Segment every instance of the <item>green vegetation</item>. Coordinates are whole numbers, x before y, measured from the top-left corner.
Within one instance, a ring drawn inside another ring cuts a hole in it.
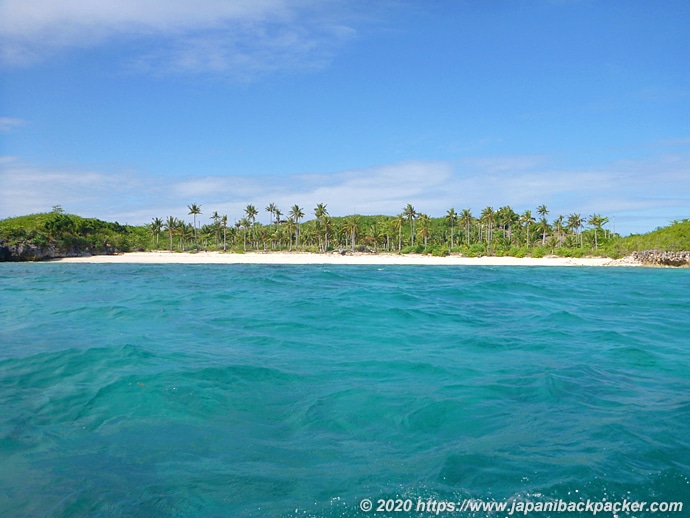
[[[37,251],[36,259],[46,255],[52,250],[56,256],[65,255],[96,254],[133,251],[147,248],[151,244],[146,228],[107,222],[93,218],[85,218],[64,213],[59,207],[55,207],[52,212],[28,215],[0,220],[0,245],[6,248],[31,248]]]
[[[537,220],[529,209],[520,215],[507,206],[496,209],[486,206],[476,218],[469,209],[449,209],[443,217],[433,218],[417,211],[409,203],[397,216],[375,216],[353,215],[335,218],[329,215],[326,204],[320,203],[313,210],[311,220],[305,209],[296,205],[290,208],[286,218],[273,202],[265,208],[270,217],[268,225],[257,221],[259,210],[253,205],[247,205],[240,220],[228,225],[228,216],[213,212],[206,225],[201,206],[195,203],[187,206],[194,223],[186,222],[173,216],[152,218],[152,222],[144,226],[131,226],[65,214],[59,206],[48,213],[11,218],[0,221],[0,247],[8,248],[21,246],[56,250],[55,255],[95,254],[144,250],[194,251],[199,250],[243,252],[248,251],[303,251],[308,252],[349,251],[439,255],[458,254],[473,257],[485,255],[527,257],[554,255],[566,257],[603,256],[618,258],[634,252],[652,249],[666,251],[690,250],[690,221],[684,220],[647,234],[622,238],[607,229],[608,219],[596,213],[585,218],[578,214],[560,215],[548,222],[549,211],[544,204],[536,208]]]
[[[669,226],[658,228],[654,231],[642,235],[636,234],[614,240],[610,245],[606,247],[606,254],[618,257],[627,255],[635,251],[654,250],[676,252],[690,250],[690,220],[685,219],[680,221],[675,221]]]

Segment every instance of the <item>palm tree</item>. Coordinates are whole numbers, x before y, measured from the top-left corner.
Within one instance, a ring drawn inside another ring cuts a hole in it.
[[[327,213],[322,219],[323,223],[324,243],[324,251],[327,251],[329,247],[329,233],[331,229],[331,225],[332,221],[329,215]]]
[[[170,241],[170,251],[174,250],[173,249],[173,235],[177,227],[177,219],[170,215],[165,222],[165,230],[169,233]]]
[[[328,215],[327,206],[327,205],[322,203],[318,203],[314,210],[314,213],[317,219],[321,219],[323,216]]]
[[[180,250],[184,251],[186,244],[191,236],[195,234],[195,229],[193,228],[190,229],[190,225],[186,224],[181,220],[178,228],[179,242],[179,246]]]
[[[419,235],[423,237],[424,241],[425,250],[428,246],[428,238],[431,231],[431,219],[428,215],[424,214],[419,214],[419,229],[418,231]]]
[[[402,230],[404,222],[404,214],[399,214],[392,220],[393,230],[398,232],[398,253],[401,254],[402,244]]]
[[[157,246],[159,243],[159,235],[164,225],[163,219],[157,217],[153,219],[150,225],[151,231]]]
[[[296,228],[295,224],[296,225],[294,217],[290,215],[286,223],[287,229],[286,227],[289,244],[289,251],[292,251],[292,235]]]
[[[247,206],[244,211],[246,215],[246,216],[252,224],[255,222],[256,217],[258,214],[258,210],[251,204],[247,205]]]
[[[560,245],[563,239],[564,222],[565,218],[563,215],[559,215],[553,222],[553,227],[557,235],[558,244]]]
[[[512,244],[512,232],[513,226],[519,222],[519,218],[518,214],[514,212],[510,206],[506,206],[498,209],[497,214],[497,224],[501,225],[505,236],[507,234],[508,242]]]
[[[201,214],[201,206],[194,203],[188,206],[189,212],[188,214],[193,215],[194,221],[194,231],[195,243],[197,238],[196,227],[196,216]]]
[[[227,227],[228,219],[227,215],[223,215],[221,218],[221,223],[223,230],[223,251],[225,252],[227,251],[226,244],[226,239]]]
[[[548,208],[543,204],[538,206],[536,210],[541,219],[539,224],[539,228],[542,229],[542,246],[546,246],[545,245],[546,234],[548,230],[548,224],[546,221],[546,217],[549,213]]]
[[[319,203],[314,210],[314,213],[318,221],[320,221],[324,229],[324,244],[323,251],[326,251],[328,248],[328,234],[327,225],[324,220],[328,216],[328,212],[326,208],[326,204]],[[319,236],[319,242],[321,239]]]
[[[263,246],[263,250],[266,251],[267,247],[267,243],[269,238],[269,232],[268,227],[263,225],[259,223],[257,223],[258,227],[258,236]]]
[[[559,240],[558,236],[551,236],[549,239],[549,246],[551,250],[551,254],[555,254],[555,249],[558,245],[559,244]]]
[[[272,243],[271,244],[272,249],[275,249],[277,243],[277,245],[279,250],[282,250],[283,229],[282,227],[274,226],[273,228],[273,232],[271,236]]]
[[[274,215],[278,209],[275,203],[271,202],[265,209],[265,211],[271,214],[271,217],[270,224],[273,224],[275,219]]]
[[[418,215],[414,208],[411,204],[407,204],[407,205],[403,210],[403,214],[408,220],[410,225],[411,241],[411,246],[414,246],[414,228],[413,221]]]
[[[537,228],[541,231],[542,235],[542,246],[545,246],[546,238],[549,229],[549,225],[547,220],[545,217],[541,217],[538,223],[538,224]]]
[[[378,252],[378,246],[382,239],[383,235],[382,228],[379,226],[377,221],[374,221],[372,225],[369,228],[368,235],[373,243],[375,252]]]
[[[383,217],[379,220],[379,224],[382,228],[382,231],[385,238],[385,250],[390,253],[391,249],[391,238],[394,231],[394,219],[387,217]]]
[[[487,225],[487,252],[490,252],[492,232],[496,214],[491,206],[486,206],[482,211],[480,219]]]
[[[203,249],[206,250],[208,249],[209,243],[210,238],[215,235],[217,239],[219,231],[218,225],[214,224],[215,225],[204,225],[200,227],[199,233],[202,243]]]
[[[520,219],[520,223],[526,228],[526,244],[529,248],[530,242],[530,238],[529,234],[530,226],[536,221],[532,215],[530,210],[525,210],[525,212],[521,215]]]
[[[215,243],[216,247],[218,246],[219,234],[219,225],[220,217],[217,211],[214,211],[214,212],[210,219],[213,221],[213,225],[215,230]]]
[[[508,224],[506,221],[506,207],[499,207],[495,212],[495,223],[496,229],[501,228],[504,238],[507,238],[507,230]]]
[[[248,204],[244,210],[247,219],[249,224],[245,230],[245,234],[247,233],[247,229],[251,228],[255,225],[256,216],[258,215],[258,211],[254,205]],[[256,247],[256,242],[253,240],[253,242]],[[254,233],[252,230],[252,237]]]
[[[450,208],[452,209],[449,209],[445,218],[446,222],[450,223],[451,229],[451,251],[454,247],[454,227],[457,220],[457,215],[454,210],[454,208]]]
[[[598,242],[597,229],[602,229],[600,228],[608,222],[608,218],[602,216],[597,214],[593,214],[588,218],[587,224],[594,227],[595,250],[598,250]]]
[[[246,251],[247,233],[249,226],[250,228],[251,223],[250,219],[246,216],[242,218],[241,218],[239,222],[239,227],[243,229],[243,247],[244,251]]]
[[[460,218],[461,222],[465,224],[466,236],[467,246],[471,245],[470,244],[470,227],[473,217],[470,209],[463,209],[460,214]]]
[[[305,215],[302,208],[301,209],[296,203],[291,209],[289,214],[297,224],[296,243],[296,247],[299,248],[300,246],[300,221]]]
[[[580,247],[582,248],[583,245],[581,232],[580,231],[582,227],[584,221],[580,214],[572,213],[574,214],[569,215],[567,224],[569,228],[573,231],[577,239],[577,235],[580,237]]]
[[[356,241],[356,236],[358,229],[359,219],[359,215],[352,215],[346,217],[344,223],[344,231],[350,234],[351,248],[353,253],[355,251]]]

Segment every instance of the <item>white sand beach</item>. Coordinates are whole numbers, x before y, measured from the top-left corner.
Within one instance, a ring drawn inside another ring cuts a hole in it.
[[[422,255],[372,254],[350,254],[328,253],[324,254],[291,252],[247,253],[242,254],[213,252],[183,253],[156,251],[154,252],[137,252],[114,255],[101,255],[85,257],[76,257],[57,259],[55,261],[70,263],[131,263],[154,264],[274,264],[383,265],[436,265],[531,266],[635,266],[635,264],[623,260],[615,261],[609,258],[566,258],[551,256],[539,258],[491,257],[472,258],[459,256],[437,257]]]

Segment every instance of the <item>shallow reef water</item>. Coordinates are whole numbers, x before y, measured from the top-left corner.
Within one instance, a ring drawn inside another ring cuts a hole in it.
[[[690,270],[622,268],[365,266],[21,264],[0,264],[0,515],[5,517],[216,516],[435,516],[427,502],[545,503],[550,502],[682,502],[682,512],[618,512],[606,516],[690,516]],[[446,516],[507,516],[507,512],[464,509]],[[569,513],[532,512],[529,516],[565,516]],[[397,500],[402,510],[385,509]]]

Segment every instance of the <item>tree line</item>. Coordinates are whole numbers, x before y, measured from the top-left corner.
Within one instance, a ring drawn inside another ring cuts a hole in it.
[[[148,226],[154,248],[166,248],[170,250],[297,251],[321,252],[332,251],[361,251],[399,253],[430,253],[436,255],[459,253],[467,255],[532,255],[547,254],[580,255],[599,251],[602,245],[607,245],[615,237],[606,227],[610,219],[597,213],[584,217],[580,214],[559,215],[549,221],[549,209],[544,205],[519,213],[508,206],[495,209],[489,205],[476,215],[469,209],[456,210],[451,207],[442,218],[433,218],[408,204],[395,216],[366,216],[355,214],[342,217],[331,217],[325,203],[318,203],[312,211],[313,218],[304,221],[307,214],[302,206],[294,205],[285,214],[272,202],[263,210],[268,216],[267,224],[257,220],[261,212],[252,204],[247,205],[239,219],[230,223],[227,215],[212,211],[207,223],[203,223],[201,205],[193,203],[187,206],[193,223],[169,215],[165,220],[156,216]]]
[[[410,203],[396,216],[361,216],[330,217],[326,204],[318,204],[313,210],[314,217],[305,222],[306,210],[295,204],[285,215],[272,203],[264,210],[268,215],[266,223],[259,222],[260,211],[249,204],[238,221],[230,224],[227,216],[213,212],[207,220],[198,203],[188,206],[192,224],[171,216],[166,219],[156,218],[148,225],[131,226],[68,214],[58,205],[50,212],[0,219],[0,260],[30,260],[83,253],[97,254],[158,249],[183,250],[224,250],[238,252],[253,250],[340,251],[348,250],[397,253],[424,253],[436,255],[455,253],[471,256],[487,254],[536,257],[551,254],[574,257],[594,254],[618,258],[636,251],[690,251],[690,220],[677,221],[646,234],[621,237],[607,229],[608,219],[597,214],[585,217],[575,214],[548,219],[549,210],[543,205],[531,210],[518,214],[507,206],[495,211],[489,206],[476,216],[467,208],[458,213],[451,207],[442,218],[432,218],[416,211]]]

